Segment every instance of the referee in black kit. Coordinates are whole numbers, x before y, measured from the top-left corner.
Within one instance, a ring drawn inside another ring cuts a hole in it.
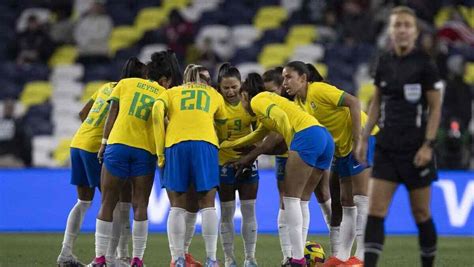
[[[356,152],[357,159],[362,163],[366,162],[367,141],[374,126],[378,122],[380,129],[377,138],[372,178],[369,184],[369,212],[365,234],[365,267],[376,266],[378,258],[382,251],[384,240],[384,219],[393,196],[399,184],[404,184],[408,190],[412,212],[418,228],[422,267],[433,266],[436,250],[437,234],[431,215],[430,207],[432,182],[437,179],[436,166],[433,149],[440,119],[441,107],[441,95],[440,90],[442,86],[436,67],[428,55],[414,47],[419,33],[415,12],[407,7],[402,6],[392,9],[389,20],[389,32],[393,48],[380,56],[375,72],[375,94],[368,113],[369,118]]]

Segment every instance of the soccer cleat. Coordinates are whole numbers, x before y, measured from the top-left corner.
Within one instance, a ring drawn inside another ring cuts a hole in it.
[[[230,257],[229,257],[225,259],[225,267],[237,267],[237,264],[234,258]]]
[[[170,265],[170,267],[182,267],[189,266],[186,264],[186,260],[182,257],[179,257],[175,262],[171,262]]]
[[[357,257],[353,256],[349,258],[345,263],[345,267],[363,267],[364,265],[363,261],[359,260]]]
[[[345,267],[346,265],[346,263],[337,258],[333,256],[332,256],[324,263],[323,267]]]
[[[89,267],[107,267],[106,260],[105,256],[100,256],[102,257],[97,257],[88,265],[86,266]]]
[[[244,261],[244,267],[258,267],[258,265],[255,259],[248,259]]]
[[[219,267],[219,265],[217,261],[218,260],[212,260],[208,258],[207,259],[205,265],[205,267]]]
[[[305,267],[306,265],[306,260],[305,258],[299,259],[293,259],[293,257],[290,261],[291,265],[289,266],[294,267]]]
[[[283,259],[281,263],[281,267],[291,267],[291,259],[287,257],[288,258]]]
[[[143,267],[145,266],[143,262],[144,261],[138,258],[139,257],[134,257],[131,262],[130,265],[130,267]]]
[[[189,267],[202,267],[202,263],[194,259],[192,255],[190,253],[186,253],[185,256],[186,266]]]
[[[60,255],[57,260],[58,266],[59,267],[85,267],[85,264],[81,263],[77,258],[76,256],[72,255],[66,256],[62,256]]]

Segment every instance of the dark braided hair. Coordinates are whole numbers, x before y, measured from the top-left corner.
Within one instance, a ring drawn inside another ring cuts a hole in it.
[[[122,69],[120,79],[131,78],[135,77],[138,78],[143,78],[146,70],[146,65],[140,61],[135,57],[130,57],[125,63]]]
[[[250,99],[251,99],[259,93],[265,91],[264,82],[261,76],[257,73],[252,72],[254,73],[249,73],[246,79],[243,83],[240,91],[244,91],[248,93]]]
[[[148,78],[157,81],[164,76],[167,79],[171,79],[171,86],[176,86],[182,84],[182,76],[178,62],[176,56],[173,51],[170,50],[166,51],[162,51],[153,53],[151,57],[151,61],[147,63],[148,73]]]

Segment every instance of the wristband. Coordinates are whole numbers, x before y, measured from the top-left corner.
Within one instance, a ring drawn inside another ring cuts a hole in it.
[[[434,148],[436,144],[436,140],[432,139],[425,139],[424,144],[431,148]]]
[[[106,145],[107,144],[107,140],[109,139],[103,138],[102,139],[101,144]]]

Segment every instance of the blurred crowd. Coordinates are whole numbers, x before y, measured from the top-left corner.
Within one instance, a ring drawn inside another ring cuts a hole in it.
[[[130,22],[134,15],[119,14],[116,7],[118,3],[133,10],[161,4],[159,0],[113,0],[38,0],[22,1],[4,0],[0,6],[0,15],[8,22],[0,28],[0,36],[7,45],[0,49],[0,68],[5,73],[17,72],[16,81],[4,81],[5,85],[16,84],[23,87],[23,79],[28,80],[28,70],[36,66],[48,68],[48,61],[56,47],[66,44],[76,46],[78,55],[76,62],[88,67],[121,65],[119,58],[138,53],[140,47],[152,43],[162,43],[175,51],[182,65],[193,63],[201,64],[214,72],[221,62],[229,61],[234,64],[241,63],[244,58],[257,61],[257,54],[265,44],[282,41],[288,31],[289,26],[297,24],[311,24],[317,26],[319,44],[323,45],[325,50],[323,62],[328,66],[327,81],[352,94],[359,95],[360,77],[368,76],[372,65],[379,51],[391,47],[387,36],[386,21],[391,7],[402,4],[407,5],[415,10],[419,18],[420,34],[417,46],[431,55],[436,62],[445,85],[442,122],[438,140],[439,164],[441,168],[458,169],[468,169],[473,154],[472,139],[473,125],[472,120],[473,84],[466,81],[467,62],[474,62],[474,32],[472,26],[472,10],[466,14],[460,7],[472,8],[472,1],[424,0],[299,0],[300,8],[293,10],[281,28],[264,31],[261,38],[246,50],[229,49],[223,54],[207,38],[198,46],[196,40],[201,28],[210,22],[234,25],[233,18],[240,15],[245,23],[251,24],[251,19],[259,7],[290,1],[266,0],[221,0],[217,10],[203,13],[197,21],[188,20],[181,10],[175,9],[169,13],[167,23],[160,27],[146,32],[133,49],[118,52],[112,57],[109,48],[109,39],[115,25]],[[18,115],[13,112],[19,92],[6,86],[0,90],[3,109],[0,119],[0,166],[17,166],[11,162],[12,154],[23,166],[31,166],[31,139],[33,135],[48,134],[47,126],[41,131],[29,129],[32,119],[28,119],[28,112]],[[442,23],[437,22],[439,10],[447,6],[453,7]],[[112,68],[114,73],[101,79],[110,80],[118,76],[117,68]],[[235,10],[246,10],[249,14],[236,12]],[[8,153],[9,160],[3,160]],[[34,69],[34,75],[40,73]]]

